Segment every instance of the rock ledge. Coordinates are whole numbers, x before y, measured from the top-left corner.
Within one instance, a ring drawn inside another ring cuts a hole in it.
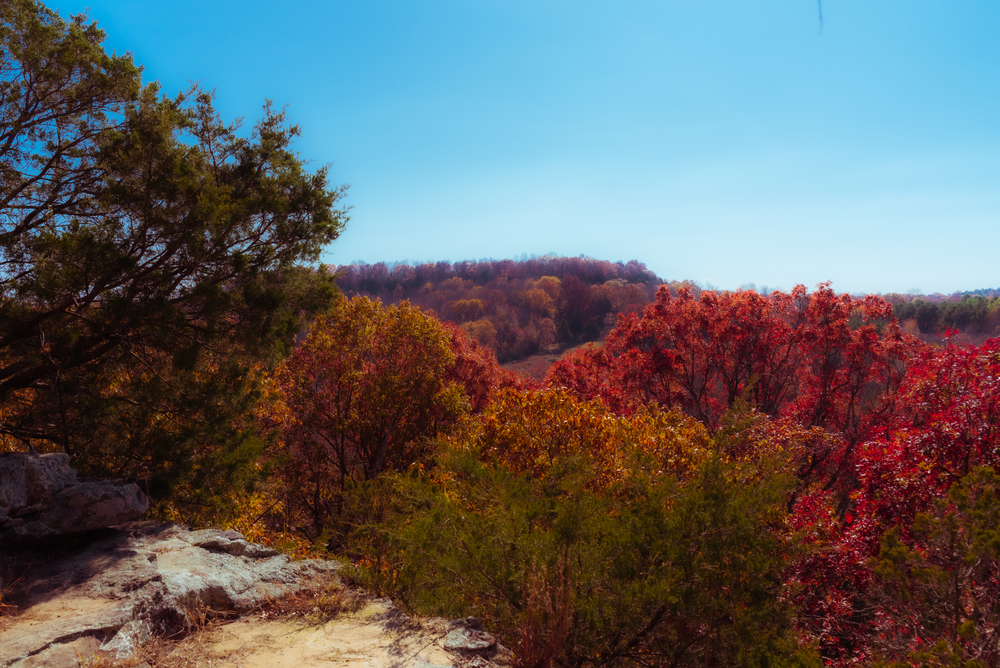
[[[4,603],[14,603],[23,612],[8,619],[0,618],[0,668],[77,666],[77,659],[100,651],[113,658],[125,658],[155,634],[170,635],[190,630],[214,615],[245,612],[291,594],[323,588],[339,567],[338,563],[314,560],[294,562],[270,549],[248,542],[237,532],[212,530],[192,531],[183,526],[133,523],[100,533],[80,551],[31,570],[30,577],[7,592]]]

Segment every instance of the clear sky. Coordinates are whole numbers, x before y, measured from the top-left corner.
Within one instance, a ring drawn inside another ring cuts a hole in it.
[[[157,80],[171,95],[195,81],[215,91],[222,116],[255,118],[266,97],[275,100],[303,130],[296,149],[315,166],[330,164],[333,183],[349,183],[350,227],[324,254],[326,263],[481,259],[548,253],[643,262],[660,276],[734,288],[747,282],[783,288],[832,280],[836,290],[856,292],[954,291],[1000,286],[1000,3],[995,0],[823,0],[821,25],[817,0],[352,0],[47,0],[63,16],[84,10],[108,32],[108,48],[132,52],[147,81]]]

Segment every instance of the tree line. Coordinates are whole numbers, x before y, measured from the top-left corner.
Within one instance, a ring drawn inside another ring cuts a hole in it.
[[[651,301],[661,281],[640,262],[616,263],[580,257],[543,256],[529,259],[449,263],[443,262],[412,266],[399,263],[390,269],[385,263],[341,266],[336,271],[338,287],[348,296],[361,295],[378,298],[385,303],[396,303],[405,300],[463,328],[468,335],[495,351],[501,362],[510,362],[558,347],[600,340],[613,326],[618,314],[635,312]]]
[[[934,302],[918,297],[908,301],[898,301],[893,307],[896,318],[902,323],[912,323],[921,335],[934,335],[950,330],[958,330],[965,333],[994,335],[1000,333],[1000,296],[965,295],[958,301],[945,300],[940,302]]]
[[[1000,544],[996,539],[1000,349],[996,339],[982,346],[929,346],[902,331],[886,299],[851,297],[822,286],[769,294],[660,289],[652,305],[618,320],[602,347],[582,347],[552,367],[541,384],[503,372],[489,350],[407,302],[388,306],[361,296],[348,299],[317,324],[276,376],[270,422],[279,431],[280,475],[266,486],[260,502],[272,510],[266,521],[352,559],[360,582],[423,613],[482,616],[515,649],[520,665],[996,665],[1000,600]]]

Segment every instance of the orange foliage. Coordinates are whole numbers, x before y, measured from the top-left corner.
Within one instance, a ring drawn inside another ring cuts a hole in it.
[[[277,426],[287,460],[278,470],[284,482],[285,513],[302,513],[313,537],[320,533],[326,518],[339,514],[344,487],[374,478],[385,470],[403,470],[426,455],[429,440],[451,428],[461,416],[484,409],[498,387],[523,387],[525,381],[499,367],[492,351],[470,339],[455,325],[445,325],[406,302],[388,307],[364,297],[339,301],[333,310],[315,321],[304,344],[277,370],[273,380],[279,399],[268,406],[261,422]]]

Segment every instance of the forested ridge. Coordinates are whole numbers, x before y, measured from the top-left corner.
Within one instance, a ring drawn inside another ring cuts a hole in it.
[[[922,301],[837,293],[830,284],[774,292],[702,290],[689,283],[664,284],[640,264],[554,257],[448,264],[316,267],[320,252],[348,223],[340,189],[306,168],[291,146],[298,131],[268,105],[253,128],[242,129],[219,118],[210,95],[196,88],[172,97],[144,82],[130,56],[108,56],[101,31],[83,16],[65,20],[33,0],[9,0],[0,14],[0,450],[66,451],[82,475],[145,479],[154,502],[150,517],[232,528],[291,554],[340,558],[352,580],[419,613],[481,618],[513,651],[517,666],[1000,666],[1000,339],[965,345],[950,327],[962,313],[984,313],[980,328],[991,324],[993,304],[973,295],[935,313],[936,344],[920,340]],[[555,343],[597,342],[570,350],[538,381],[503,369],[497,360]]]
[[[581,257],[542,256],[519,260],[491,260],[429,263],[413,266],[398,263],[390,269],[385,263],[343,265],[336,270],[337,284],[346,296],[362,295],[380,299],[383,303],[394,304],[404,299],[443,320],[456,323],[471,337],[495,351],[501,362],[507,362],[550,350],[557,345],[565,346],[600,340],[610,330],[620,313],[635,313],[652,300],[658,286],[664,282],[639,262],[617,263]]]

